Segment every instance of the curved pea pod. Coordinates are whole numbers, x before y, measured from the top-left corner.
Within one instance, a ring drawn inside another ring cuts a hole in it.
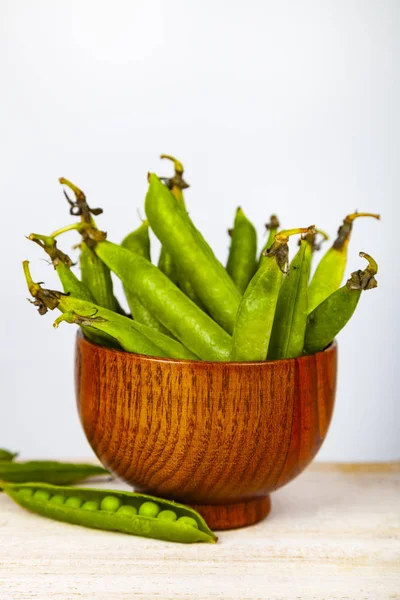
[[[215,543],[218,539],[198,513],[187,506],[159,498],[137,493],[89,488],[61,487],[32,482],[22,485],[4,485],[4,491],[9,497],[24,508],[48,518],[68,523],[107,531],[111,531],[174,542],[189,543],[202,542]],[[176,520],[171,519],[171,512],[176,516]]]
[[[266,255],[266,251],[270,249],[275,239],[275,237],[278,232],[280,225],[279,221],[276,215],[271,215],[269,223],[265,224],[265,228],[269,233],[267,240],[262,249],[259,258],[259,267],[264,259]]]
[[[307,293],[312,251],[312,245],[306,240],[302,240],[299,250],[291,262],[289,270],[283,280],[279,293],[268,352],[268,359],[274,360],[288,358],[294,358],[301,355],[304,347],[304,339],[307,321],[308,297]]]
[[[321,259],[311,280],[309,288],[309,302],[308,311],[310,313],[322,302],[329,296],[338,289],[342,282],[346,267],[348,247],[354,220],[359,217],[367,216],[380,219],[379,215],[371,213],[354,213],[345,218],[341,227],[339,228],[337,238],[332,246]]]
[[[315,252],[320,250],[323,242],[329,239],[329,236],[323,231],[319,229],[315,228],[315,231],[309,233],[302,237],[299,241],[299,247],[303,240],[307,241],[310,247],[311,252],[307,252],[307,258],[309,265],[308,270],[310,278],[311,273],[311,269],[313,257]],[[322,236],[322,240],[317,242],[317,236],[318,234]]]
[[[0,448],[0,461],[13,461],[18,455],[18,453],[14,453],[6,449],[2,448]]]
[[[187,358],[193,359],[197,357],[181,344],[153,329],[137,323],[130,319],[99,306],[72,297],[59,292],[42,288],[39,283],[34,283],[30,274],[28,261],[24,261],[23,266],[28,288],[31,294],[35,299],[34,303],[38,308],[40,314],[44,314],[49,310],[59,309],[64,314],[53,323],[56,328],[62,320],[72,323],[76,323],[81,326],[94,328],[114,338],[125,351],[162,357]],[[160,348],[153,340],[157,340],[165,349]]]
[[[26,461],[22,462],[4,461],[0,461],[0,482],[23,483],[31,481],[37,481],[59,485],[67,485],[79,482],[92,477],[97,477],[103,475],[111,475],[106,469],[97,465],[73,463],[66,463],[55,461]]]
[[[93,302],[92,294],[86,285],[78,279],[71,269],[72,262],[68,255],[58,249],[56,240],[52,237],[33,233],[29,235],[29,239],[39,245],[48,255],[56,271],[62,285],[64,292],[78,299]],[[82,330],[85,336],[90,340],[101,345],[119,347],[114,340],[101,332],[97,332],[85,326]]]
[[[240,292],[243,293],[254,274],[256,270],[257,236],[256,231],[253,225],[246,216],[242,208],[238,207],[235,217],[233,229],[228,231],[231,237],[231,244],[226,269]]]
[[[283,274],[288,261],[288,240],[290,235],[305,233],[310,229],[295,229],[278,233],[272,246],[267,252],[265,261],[263,261],[247,288],[240,304],[233,334],[231,360],[242,361],[261,361],[266,359],[268,351],[277,302]]]
[[[54,321],[54,326],[58,327],[59,323],[63,321],[81,326],[90,326],[104,331],[116,338],[125,351],[139,353],[138,348],[143,349],[140,353],[155,356],[160,356],[179,359],[198,360],[197,356],[192,353],[179,342],[154,329],[138,323],[120,315],[116,315],[105,309],[84,303],[65,300],[60,306],[71,308]]]
[[[104,241],[97,244],[95,251],[100,257],[128,288],[135,292],[139,299],[164,326],[187,348],[201,359],[206,360],[224,361],[229,360],[231,345],[231,337],[214,321],[195,304],[156,267],[144,258],[134,254],[119,246],[108,241]]]
[[[140,256],[145,258],[150,261],[150,248],[149,227],[147,221],[143,221],[143,223],[135,230],[125,237],[121,244],[121,246]],[[167,335],[167,331],[143,304],[141,303],[136,294],[124,285],[124,291],[133,319],[138,322],[158,330]]]
[[[85,235],[85,231],[83,230],[83,240],[81,246],[80,262],[81,276],[82,281],[89,290],[96,304],[117,312],[121,310],[118,302],[113,293],[113,285],[110,270],[104,265],[93,251],[94,242],[90,237]],[[73,191],[75,195],[75,202],[71,200],[65,192],[64,193],[71,207],[70,213],[81,217],[81,222],[94,226],[94,221],[92,215],[97,215],[102,213],[102,209],[91,209],[87,203],[85,194],[75,185],[65,178],[59,178],[61,184],[65,185]],[[55,237],[64,230],[60,230],[57,232],[53,233],[51,237]]]
[[[358,304],[362,291],[377,287],[377,282],[375,278],[378,268],[376,263],[368,254],[361,252],[360,256],[366,258],[369,263],[365,270],[359,270],[351,274],[349,279],[346,284],[337,290],[321,303],[309,314],[305,336],[304,353],[309,354],[315,353],[323,350],[333,341],[335,337],[351,318]]]
[[[180,206],[172,194],[155,174],[149,174],[150,185],[146,196],[145,205],[146,214],[152,229],[171,255],[182,275],[191,283],[195,292],[205,306],[212,317],[228,332],[232,332],[241,295],[223,266],[216,258],[211,249],[192,222],[184,208]]]

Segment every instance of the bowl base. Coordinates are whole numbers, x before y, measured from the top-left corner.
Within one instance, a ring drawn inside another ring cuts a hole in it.
[[[199,512],[204,518],[211,529],[216,531],[234,529],[252,525],[257,523],[262,520],[269,514],[271,507],[270,495],[266,495],[238,503],[217,505],[205,504],[190,504],[191,507]]]

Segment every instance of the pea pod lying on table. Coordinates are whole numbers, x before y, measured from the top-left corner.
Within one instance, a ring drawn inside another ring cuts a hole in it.
[[[236,213],[233,229],[229,230],[231,238],[231,242],[226,269],[240,292],[243,293],[256,270],[257,234],[253,225],[246,216],[239,206]]]
[[[145,210],[151,228],[173,258],[181,275],[189,282],[209,313],[228,333],[232,332],[241,295],[223,266],[217,259],[208,244],[194,225],[186,211],[156,175],[151,173],[149,177],[149,187],[145,201]],[[104,248],[104,244],[99,244],[97,252]]]
[[[58,309],[64,314],[55,321],[54,325],[57,326],[62,321],[73,323],[86,327],[90,327],[105,333],[115,339],[125,351],[156,356],[176,358],[196,359],[197,357],[180,343],[156,330],[136,322],[128,318],[91,303],[77,299],[59,292],[42,288],[40,284],[33,282],[30,272],[28,261],[24,261],[23,266],[28,287],[31,294],[35,299],[34,304],[38,307],[40,314],[44,314],[48,310]]]
[[[18,455],[18,453],[14,453],[6,449],[0,448],[0,461],[13,461]]]
[[[369,263],[365,270],[359,270],[352,273],[347,283],[332,294],[314,309],[308,316],[304,347],[304,354],[311,354],[324,350],[331,343],[339,332],[347,323],[353,315],[359,301],[362,291],[372,289],[378,286],[375,278],[378,268],[377,264],[372,257],[365,253],[361,252],[360,256],[366,258]]]
[[[321,259],[311,280],[308,295],[308,312],[310,313],[331,294],[337,290],[341,284],[345,271],[347,260],[348,247],[354,220],[359,217],[364,217],[366,216],[381,219],[378,214],[360,212],[349,215],[345,218],[341,227],[339,228],[337,238],[332,246]]]
[[[244,294],[240,304],[233,334],[231,360],[242,361],[262,361],[266,359],[268,351],[277,302],[281,285],[282,277],[288,262],[288,240],[291,235],[306,233],[313,229],[313,227],[282,231],[275,236],[275,240],[271,248],[266,251],[266,260],[262,262],[258,270],[250,282]]]
[[[103,530],[114,531],[173,542],[189,543],[200,542],[215,543],[218,539],[208,527],[203,518],[195,511],[184,505],[146,495],[129,492],[85,488],[61,487],[36,483],[27,483],[23,485],[4,485],[4,492],[21,506],[33,512],[49,518],[64,522]]]
[[[111,474],[104,468],[97,465],[74,463],[66,463],[55,461],[26,461],[22,462],[6,461],[0,461],[0,486],[2,482],[21,483],[29,481],[38,481],[46,483],[51,483],[59,485],[66,485],[76,483],[91,477]]]

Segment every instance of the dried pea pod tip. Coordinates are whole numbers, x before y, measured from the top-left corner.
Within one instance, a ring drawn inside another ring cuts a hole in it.
[[[82,221],[88,223],[94,222],[91,215],[98,216],[104,211],[100,208],[93,209],[89,207],[86,200],[86,196],[83,191],[70,181],[63,177],[59,178],[59,183],[66,186],[74,192],[75,197],[75,201],[71,200],[66,191],[64,189],[64,194],[70,206],[70,214],[74,216],[81,216]]]
[[[296,228],[288,230],[284,230],[276,234],[272,245],[270,248],[266,248],[263,252],[263,256],[274,256],[280,269],[283,273],[287,272],[286,268],[288,264],[289,256],[289,250],[288,245],[289,237],[300,234],[303,235],[313,234],[316,226],[312,225],[306,228]]]
[[[56,268],[60,262],[64,264],[68,267],[74,266],[74,264],[70,257],[66,254],[57,248],[57,243],[54,237],[31,233],[27,238],[40,246],[49,256],[54,267]]]
[[[375,277],[378,271],[378,266],[376,262],[369,254],[360,251],[359,256],[366,259],[369,263],[367,267],[363,270],[359,270],[351,273],[350,277],[346,283],[347,288],[350,290],[367,290],[375,288],[378,284]]]
[[[161,177],[160,179],[175,195],[174,191],[179,190],[181,191],[190,187],[188,183],[183,179],[184,168],[181,162],[172,156],[167,154],[161,154],[159,158],[169,160],[173,162],[175,173],[172,178]]]
[[[371,217],[380,220],[380,216],[379,214],[364,212],[356,212],[346,216],[338,230],[337,236],[334,243],[333,242],[333,247],[338,250],[345,250],[349,242],[354,220],[360,217]]]
[[[275,215],[271,215],[269,223],[267,223],[266,222],[265,227],[267,231],[275,230],[279,229],[280,225],[280,223],[277,216]]]
[[[315,228],[314,232],[309,233],[301,236],[301,237],[298,243],[299,247],[301,245],[301,241],[304,240],[311,246],[312,251],[319,251],[323,243],[329,239],[329,235],[327,233],[320,229]],[[318,234],[323,238],[318,242],[317,242],[316,238]]]

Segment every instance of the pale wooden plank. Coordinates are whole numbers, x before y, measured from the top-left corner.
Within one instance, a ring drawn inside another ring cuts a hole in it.
[[[315,464],[295,481],[274,494],[272,514],[263,523],[246,529],[220,533],[220,543],[214,545],[180,545],[111,533],[105,533],[54,522],[28,513],[16,506],[4,495],[0,494],[0,598],[5,600],[50,599],[71,600],[86,598],[113,600],[138,599],[187,600],[208,598],[230,600],[323,600],[400,599],[400,470],[392,464],[351,466]],[[123,484],[106,483],[104,487],[125,488]]]

